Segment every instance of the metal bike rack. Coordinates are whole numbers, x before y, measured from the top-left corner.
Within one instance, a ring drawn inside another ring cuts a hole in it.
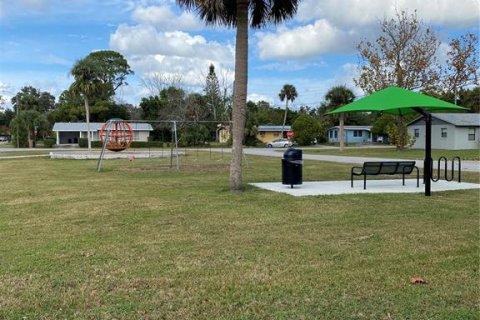
[[[449,177],[448,172],[448,159],[444,156],[442,156],[438,159],[437,164],[437,174],[435,178],[433,174],[432,173],[431,180],[434,182],[438,182],[441,178],[441,164],[443,161],[444,165],[444,172],[443,176],[444,180],[449,181],[453,181],[455,176],[455,163],[457,160],[458,166],[457,164],[458,176],[458,182],[461,182],[461,158],[458,156],[453,157],[451,161],[451,172]],[[431,172],[433,173],[434,172],[433,163],[433,159],[431,162]]]

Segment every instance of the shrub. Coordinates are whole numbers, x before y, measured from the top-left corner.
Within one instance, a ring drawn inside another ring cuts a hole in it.
[[[130,146],[130,148],[159,148],[168,147],[168,142],[166,146],[163,141],[133,141]],[[88,143],[86,138],[80,138],[79,141],[79,146],[82,148],[87,148]],[[92,148],[102,148],[103,146],[101,141],[92,141],[91,144],[92,144]]]
[[[300,145],[311,145],[314,140],[319,136],[321,129],[320,123],[312,117],[308,115],[301,115],[293,122],[292,129],[295,135],[295,141]]]
[[[79,146],[79,147],[83,148],[87,148],[88,146],[88,142],[86,138],[79,138],[78,142]]]
[[[56,139],[54,138],[48,137],[50,138],[46,138],[43,140],[43,144],[45,148],[52,148],[55,143],[56,143]]]
[[[130,144],[130,148],[162,148],[164,147],[164,143],[161,141],[133,141],[131,145]]]
[[[87,148],[88,146],[88,142],[87,138],[79,138],[79,143],[78,141],[79,147],[83,148]],[[100,148],[102,147],[102,143],[99,141],[91,141],[91,144],[92,148]]]
[[[208,129],[205,125],[199,124],[195,124],[188,126],[181,131],[180,136],[179,145],[184,146],[194,146],[205,145],[208,141],[210,137],[210,133]]]

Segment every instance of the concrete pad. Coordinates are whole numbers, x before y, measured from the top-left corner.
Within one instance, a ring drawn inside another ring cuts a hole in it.
[[[406,179],[403,187],[401,179],[393,179],[389,180],[367,180],[366,190],[363,189],[363,180],[354,180],[354,188],[351,188],[350,180],[338,181],[319,181],[305,182],[301,185],[297,185],[292,188],[288,185],[284,185],[280,182],[254,183],[249,183],[259,188],[277,192],[285,193],[294,196],[338,195],[345,194],[389,193],[424,193],[424,186],[421,180],[419,188],[416,187],[416,179]],[[459,183],[454,181],[450,182],[439,180],[441,181],[431,183],[431,189],[432,193],[442,191],[472,189],[480,189],[480,184],[468,183],[463,182]]]
[[[119,152],[106,151],[104,155],[104,159],[126,159],[133,156],[135,158],[141,159],[152,158],[170,158],[171,154],[170,150],[166,151],[142,151],[127,150]],[[93,151],[56,151],[50,152],[50,159],[63,159],[86,160],[98,160],[100,156],[100,151],[97,150]],[[178,156],[183,156],[184,152],[178,152]],[[174,158],[176,155],[174,152]]]

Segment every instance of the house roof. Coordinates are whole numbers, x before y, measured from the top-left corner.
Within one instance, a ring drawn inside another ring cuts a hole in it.
[[[265,131],[274,132],[279,131],[277,132],[285,131],[289,131],[291,130],[291,126],[286,126],[288,125],[283,126],[279,125],[259,125],[257,128],[258,131]]]
[[[87,132],[87,124],[84,122],[56,122],[53,127],[52,131],[73,132]],[[132,127],[133,131],[153,131],[152,126],[148,123],[129,123]],[[99,131],[104,123],[96,122],[90,122],[90,131]]]
[[[464,126],[469,126],[467,127],[476,126],[480,126],[480,113],[432,113],[432,118],[435,118],[459,127]],[[420,117],[407,124],[409,125],[413,124],[422,119],[422,117]]]
[[[344,130],[360,130],[371,131],[372,126],[344,126]],[[337,129],[341,128],[339,127],[341,126],[335,126],[330,128],[327,130]]]

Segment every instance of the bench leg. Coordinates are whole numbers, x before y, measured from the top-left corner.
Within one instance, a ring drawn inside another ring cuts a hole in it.
[[[353,188],[353,174],[351,174],[351,188]]]
[[[419,169],[415,166],[414,168],[416,169],[416,173],[417,183],[417,188],[419,188]]]
[[[405,186],[405,175],[406,174],[402,173],[402,185]]]
[[[366,175],[364,175],[364,188],[362,189],[366,190]]]

